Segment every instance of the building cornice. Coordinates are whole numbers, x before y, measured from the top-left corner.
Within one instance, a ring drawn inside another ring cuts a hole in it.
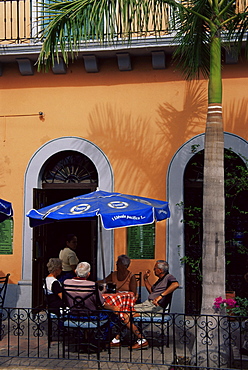
[[[102,44],[97,42],[89,42],[82,45],[76,52],[79,56],[82,54],[97,54],[98,57],[108,57],[115,56],[115,54],[119,52],[128,51],[132,55],[143,55],[150,54],[151,51],[155,49],[168,49],[168,51],[174,47],[175,43],[173,40],[173,33],[159,38],[153,37],[149,37],[142,39],[134,39],[129,42],[118,41],[111,43],[107,44],[107,43]],[[30,40],[25,43],[13,44],[8,44],[0,45],[0,61],[4,62],[4,61],[8,62],[15,61],[15,58],[26,57],[30,58],[32,60],[36,60],[39,54],[41,49],[42,43],[34,42]]]

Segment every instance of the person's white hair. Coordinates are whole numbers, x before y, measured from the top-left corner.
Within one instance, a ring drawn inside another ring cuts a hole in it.
[[[78,277],[87,277],[88,273],[90,272],[91,268],[90,264],[87,262],[80,262],[77,266],[75,271]]]
[[[51,273],[52,273],[57,270],[60,269],[62,270],[62,261],[58,258],[50,258],[47,264],[48,272]]]
[[[165,273],[167,273],[169,270],[169,265],[167,261],[163,260],[157,260],[156,263],[157,261],[157,265],[159,269],[160,269]]]

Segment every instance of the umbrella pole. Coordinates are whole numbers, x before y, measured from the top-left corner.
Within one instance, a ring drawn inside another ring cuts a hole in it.
[[[99,224],[100,230],[100,245],[101,251],[102,263],[103,275],[103,279],[105,283],[106,274],[105,273],[105,267],[104,256],[103,243],[102,228],[102,224],[100,219],[100,226]]]

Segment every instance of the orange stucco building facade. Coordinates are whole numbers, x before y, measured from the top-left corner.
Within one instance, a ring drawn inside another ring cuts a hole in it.
[[[29,307],[32,303],[32,297],[36,283],[33,269],[34,251],[34,231],[29,226],[26,212],[34,206],[34,189],[42,189],[42,176],[47,160],[57,153],[67,151],[82,153],[94,163],[98,174],[98,187],[103,190],[120,192],[170,201],[171,219],[156,224],[155,251],[154,259],[132,259],[131,268],[133,272],[144,272],[147,268],[152,269],[156,259],[169,259],[171,271],[178,279],[182,288],[177,299],[183,301],[183,267],[179,264],[178,245],[183,245],[181,217],[176,208],[176,202],[183,201],[183,190],[181,180],[187,161],[191,158],[190,147],[196,145],[203,146],[207,103],[207,82],[203,79],[186,83],[171,61],[171,54],[165,46],[158,48],[154,42],[154,46],[132,54],[132,47],[123,51],[130,56],[131,68],[121,71],[114,51],[93,52],[98,59],[98,69],[91,74],[85,67],[81,56],[61,73],[54,71],[38,72],[34,63],[39,53],[28,54],[28,44],[25,51],[0,47],[0,61],[2,68],[0,80],[0,190],[0,197],[11,202],[14,210],[14,227],[13,254],[0,256],[0,275],[10,274],[10,287],[7,298],[8,304]],[[248,155],[248,133],[247,129],[248,115],[248,61],[240,60],[234,64],[223,63],[223,96],[224,130],[227,134],[227,146]],[[103,236],[106,247],[107,272],[114,268],[117,255],[127,252],[127,229],[122,229]],[[157,69],[152,63],[152,51],[163,51],[165,58],[165,67]],[[17,58],[26,58],[31,61],[32,73],[24,75]],[[97,277],[101,277],[100,258],[97,254],[96,263]],[[84,229],[78,248],[84,249]]]

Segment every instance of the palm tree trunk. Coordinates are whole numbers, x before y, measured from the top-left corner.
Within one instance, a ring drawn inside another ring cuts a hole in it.
[[[214,299],[220,296],[225,297],[225,241],[224,232],[225,222],[224,218],[225,213],[224,192],[224,140],[222,118],[222,108],[220,104],[209,104],[208,110],[206,131],[205,136],[204,159],[204,172],[203,195],[203,241],[202,262],[203,284],[203,292],[201,314],[214,314],[213,306]]]
[[[225,250],[224,227],[224,140],[222,120],[222,109],[221,104],[209,104],[208,110],[205,136],[204,159],[203,207],[203,240],[202,263],[202,273],[203,277],[202,288],[202,301],[201,314],[198,326],[199,330],[197,334],[196,345],[192,358],[192,364],[205,368],[227,367],[230,363],[232,356],[227,342],[225,339],[226,332],[224,331],[227,319],[223,319],[217,315],[211,316],[215,313],[213,308],[214,304],[214,299],[220,296],[225,297]]]
[[[221,69],[221,47],[220,38],[214,31],[212,41],[210,48],[210,67],[209,90],[208,98],[209,102],[205,135],[204,158],[203,201],[203,238],[202,261],[203,287],[201,315],[212,315],[215,313],[213,307],[214,303],[214,299],[220,296],[225,297],[225,238],[224,231],[225,227],[224,220],[225,211],[224,192],[224,141],[222,117],[222,92]],[[201,316],[201,323],[199,332],[197,335],[197,350],[193,356],[192,360],[199,366],[215,368],[229,365],[230,356],[229,349],[225,344],[224,332],[221,328],[222,321],[217,317],[207,316]]]
[[[221,66],[221,41],[217,32],[213,31],[213,36],[210,48],[210,72],[208,97],[209,103],[206,126],[204,153],[204,168],[203,191],[203,252],[202,256],[203,286],[202,313],[209,314],[213,314],[213,303],[215,298],[220,296],[225,297],[225,237],[224,233],[225,227],[224,169],[224,141],[222,117],[222,89]]]

